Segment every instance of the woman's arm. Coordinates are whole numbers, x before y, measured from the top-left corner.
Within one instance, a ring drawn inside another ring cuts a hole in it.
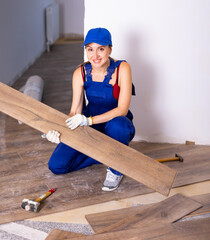
[[[74,72],[72,80],[72,87],[73,93],[71,109],[69,114],[68,114],[70,117],[73,116],[78,113],[80,114],[82,113],[83,103],[84,94],[83,87],[83,81],[81,73],[81,69],[79,68],[77,68]]]
[[[132,89],[132,81],[131,70],[130,66],[127,62],[123,62],[120,64],[119,73],[119,77],[118,84],[120,88],[120,92],[118,102],[118,106],[115,108],[103,114],[95,116],[91,119],[93,119],[93,124],[96,124],[106,122],[116,117],[121,116],[126,116],[129,109],[131,99]]]

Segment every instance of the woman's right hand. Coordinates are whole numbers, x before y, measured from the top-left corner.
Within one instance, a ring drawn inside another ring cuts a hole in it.
[[[57,131],[53,130],[49,130],[47,134],[46,135],[47,140],[53,143],[59,144],[60,142],[60,133]]]

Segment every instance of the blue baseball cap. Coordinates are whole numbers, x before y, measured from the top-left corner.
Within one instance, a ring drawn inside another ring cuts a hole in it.
[[[112,46],[111,34],[110,33],[106,28],[94,28],[89,30],[85,38],[84,45],[83,43],[82,47],[90,43],[95,43],[99,44],[103,46],[107,46],[108,45]]]

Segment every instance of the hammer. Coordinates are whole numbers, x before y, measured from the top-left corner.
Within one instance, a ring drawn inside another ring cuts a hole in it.
[[[181,156],[177,154],[176,153],[174,158],[159,159],[155,159],[159,162],[163,162],[174,161],[178,161],[183,162],[184,160],[185,159]]]
[[[21,207],[27,211],[38,212],[40,209],[40,202],[45,199],[53,193],[55,192],[55,189],[54,188],[50,190],[35,200],[23,199],[22,202]]]

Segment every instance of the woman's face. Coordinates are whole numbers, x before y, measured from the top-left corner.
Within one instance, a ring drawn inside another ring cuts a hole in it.
[[[107,62],[109,59],[109,55],[110,55],[112,50],[110,46],[103,46],[96,43],[91,43],[87,45],[85,49],[86,49],[86,52],[89,63],[90,62],[93,67],[97,68],[102,67],[107,64]]]

